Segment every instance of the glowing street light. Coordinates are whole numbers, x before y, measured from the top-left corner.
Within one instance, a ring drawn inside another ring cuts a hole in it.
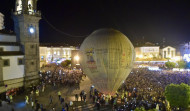
[[[34,29],[35,28],[31,27],[30,26],[29,31],[32,35],[34,33]]]
[[[78,55],[77,55],[73,58],[77,61],[79,61],[79,59],[80,59]]]

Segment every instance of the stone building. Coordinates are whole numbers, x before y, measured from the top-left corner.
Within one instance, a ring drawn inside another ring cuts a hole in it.
[[[23,86],[24,76],[24,54],[20,49],[20,43],[17,42],[15,34],[4,31],[0,31],[0,93],[5,92],[7,89],[21,87]]]
[[[24,66],[25,78],[24,85],[27,86],[28,86],[35,83],[39,80],[39,57],[39,21],[41,18],[41,16],[39,12],[37,12],[37,0],[16,0],[16,2],[15,11],[13,15],[14,25],[14,30],[16,34],[17,40],[21,45],[21,50],[24,54],[24,60],[25,64]]]
[[[5,31],[1,31],[0,36],[0,93],[5,92],[5,90],[12,88],[16,88],[24,86],[27,87],[33,84],[35,84],[39,82],[39,68],[40,70],[39,61],[39,21],[41,18],[41,16],[39,12],[37,12],[37,0],[16,0],[15,7],[15,12],[12,13],[12,17],[14,22],[14,33],[12,34],[8,33]]]

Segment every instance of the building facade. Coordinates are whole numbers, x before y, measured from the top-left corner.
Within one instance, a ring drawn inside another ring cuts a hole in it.
[[[140,47],[136,47],[135,50],[137,59],[138,58],[144,58],[144,59],[156,57],[157,59],[159,56],[159,52],[160,46],[144,46]]]
[[[14,34],[6,33],[2,31],[0,31],[0,93],[4,92],[8,89],[21,87],[23,86],[24,78],[24,54],[20,49],[20,42],[19,44],[16,40],[16,36]]]
[[[21,45],[21,50],[24,54],[24,58],[25,66],[24,64],[25,79],[24,84],[26,87],[36,83],[39,81],[39,67],[40,69],[39,62],[39,21],[41,18],[41,16],[39,12],[37,12],[37,0],[16,0],[16,2],[15,11],[13,15],[14,25],[14,30],[16,34],[17,40]]]
[[[180,52],[182,57],[185,61],[190,62],[190,42],[182,44],[180,46]]]
[[[41,67],[45,64],[54,62],[52,63],[60,63],[65,60],[71,60],[72,55],[71,51],[72,53],[72,50],[76,50],[76,47],[71,46],[63,47],[64,46],[57,47],[49,46],[51,47],[41,46],[40,47],[40,67]]]
[[[162,58],[175,58],[176,54],[176,49],[174,47],[168,46],[163,48],[162,47],[161,52]]]
[[[0,93],[4,92],[9,89],[21,87],[23,86],[28,87],[33,84],[35,84],[39,82],[39,33],[39,20],[41,19],[40,14],[36,11],[37,7],[37,0],[16,0],[15,6],[15,12],[12,13],[12,17],[14,22],[14,34],[3,30],[0,31]]]

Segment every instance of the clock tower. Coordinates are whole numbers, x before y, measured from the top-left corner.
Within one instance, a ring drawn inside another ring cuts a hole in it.
[[[16,34],[17,40],[21,45],[21,50],[24,54],[25,76],[24,74],[25,79],[24,83],[25,87],[27,87],[33,84],[35,84],[39,82],[39,68],[40,70],[39,61],[39,20],[41,19],[41,15],[40,14],[37,10],[37,0],[16,0],[15,7],[15,11],[13,14],[14,26],[14,30]]]

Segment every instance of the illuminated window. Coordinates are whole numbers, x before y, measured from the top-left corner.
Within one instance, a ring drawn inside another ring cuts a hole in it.
[[[166,58],[166,51],[164,51],[164,58]]]
[[[33,12],[33,1],[32,0],[28,0],[28,8],[29,14],[32,14]]]
[[[54,51],[54,54],[56,54],[56,51]]]
[[[23,65],[24,63],[24,62],[23,58],[18,58],[18,65]]]
[[[67,54],[70,55],[70,51],[69,50]]]
[[[50,51],[49,50],[48,55],[50,55]]]
[[[10,60],[8,59],[4,59],[3,62],[3,66],[5,67],[10,66]]]
[[[20,14],[21,13],[22,7],[22,1],[21,0],[17,0],[16,5],[16,12],[17,10]]]
[[[58,50],[57,55],[60,55],[60,52]]]
[[[168,56],[170,53],[170,48],[168,48]]]
[[[174,51],[171,51],[171,57],[175,56],[174,55]]]
[[[44,56],[41,56],[41,60],[44,60]]]

